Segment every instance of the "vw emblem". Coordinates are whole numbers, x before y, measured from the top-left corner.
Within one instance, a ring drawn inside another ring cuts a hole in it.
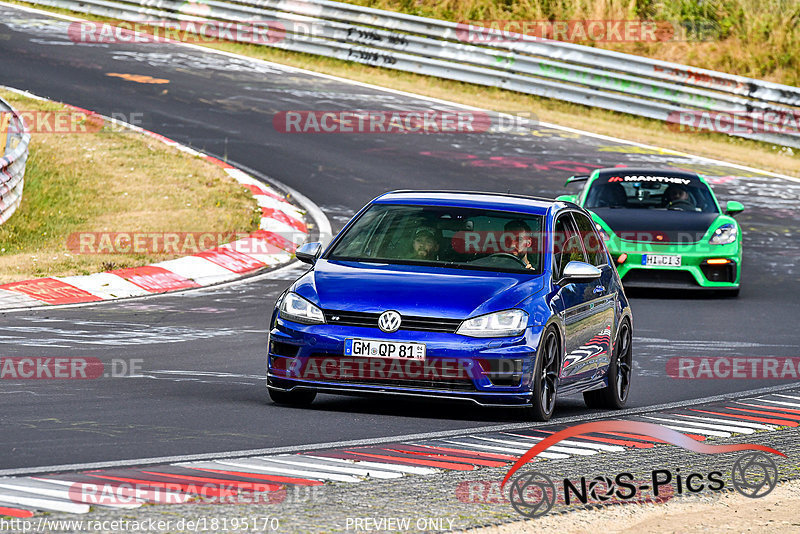
[[[378,326],[383,332],[392,333],[397,331],[400,327],[402,321],[401,316],[398,312],[391,310],[381,314],[378,319]]]

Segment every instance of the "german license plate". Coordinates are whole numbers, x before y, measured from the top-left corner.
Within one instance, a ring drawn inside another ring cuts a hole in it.
[[[422,343],[404,342],[399,342],[369,339],[349,338],[345,340],[344,355],[349,356],[374,357],[381,358],[394,358],[414,360],[424,360],[426,355],[426,345]]]
[[[659,255],[647,254],[642,256],[642,265],[649,266],[666,266],[681,267],[681,256],[677,255]]]

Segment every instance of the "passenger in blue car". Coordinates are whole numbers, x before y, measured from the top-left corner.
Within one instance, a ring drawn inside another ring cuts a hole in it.
[[[530,249],[532,241],[532,234],[530,226],[522,220],[517,219],[507,222],[504,227],[504,232],[513,236],[503,243],[508,245],[507,251],[515,256],[524,264],[527,269],[533,269],[535,268],[528,259],[528,253]]]
[[[423,226],[416,230],[412,246],[413,248],[413,259],[426,260],[439,260],[438,254],[440,245],[436,232],[432,227]]]

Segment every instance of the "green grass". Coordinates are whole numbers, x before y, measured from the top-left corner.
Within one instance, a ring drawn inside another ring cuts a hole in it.
[[[247,232],[257,229],[260,213],[254,199],[220,168],[200,158],[190,156],[140,134],[107,127],[97,133],[33,134],[26,169],[22,203],[16,212],[0,228],[0,283],[37,277],[85,274],[117,268],[138,266],[175,257],[167,254],[76,254],[67,247],[67,237],[74,232]],[[59,104],[34,100],[0,90],[0,95],[19,110],[62,110]]]

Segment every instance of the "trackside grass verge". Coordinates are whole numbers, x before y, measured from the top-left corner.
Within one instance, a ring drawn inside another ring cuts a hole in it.
[[[511,113],[520,112],[531,113],[542,121],[708,157],[779,173],[800,177],[800,152],[788,148],[715,133],[683,133],[670,130],[664,122],[498,89],[434,78],[351,62],[249,44],[230,42],[202,44],[207,47],[398,90],[406,91],[487,109]],[[35,6],[43,10],[67,14],[87,20],[108,21],[113,19],[74,13],[66,10]],[[10,1],[22,5],[32,5],[16,0]],[[459,19],[455,13],[449,17]]]
[[[102,130],[92,133],[33,133],[26,171],[22,204],[13,216],[0,227],[0,283],[39,277],[85,274],[120,268],[139,266],[176,257],[183,254],[146,253],[142,254],[81,254],[67,247],[68,236],[78,232],[247,232],[257,229],[260,213],[254,198],[220,168],[200,158],[185,154],[154,139],[106,124]],[[19,111],[58,111],[68,109],[59,104],[35,100],[0,90],[0,95]]]

